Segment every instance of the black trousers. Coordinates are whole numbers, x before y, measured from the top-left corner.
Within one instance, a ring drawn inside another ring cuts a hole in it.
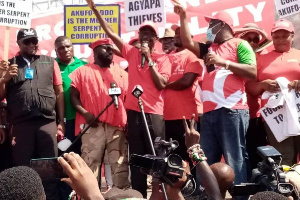
[[[133,154],[143,155],[148,154],[152,154],[150,143],[143,120],[141,112],[137,112],[132,110],[128,110],[127,113],[128,128],[129,140],[129,149],[130,155]],[[159,115],[146,113],[146,118],[151,136],[152,141],[153,143],[156,137],[161,137],[161,139],[165,139],[165,126],[163,116]],[[145,199],[147,196],[147,175],[141,172],[139,168],[131,166],[131,180],[132,188],[140,192]]]
[[[251,118],[249,122],[249,126],[246,135],[246,148],[248,153],[250,166],[251,170],[257,167],[258,162],[262,162],[262,158],[258,155],[257,151],[257,147],[261,146],[265,146],[268,144],[267,140],[267,136],[265,128],[261,117],[257,118]]]
[[[49,119],[41,117],[36,117],[21,122],[13,125],[12,130],[12,160],[14,166],[30,166],[30,160],[34,158],[48,158],[57,156],[57,139],[56,137],[57,127],[56,123],[54,119]],[[43,181],[43,185],[46,193],[47,200],[58,200],[58,185],[59,181]]]

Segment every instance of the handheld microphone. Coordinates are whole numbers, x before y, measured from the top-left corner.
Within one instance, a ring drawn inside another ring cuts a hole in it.
[[[138,98],[142,95],[143,91],[142,87],[140,85],[136,85],[133,90],[132,93],[132,95],[136,97],[137,98]]]
[[[121,89],[116,87],[116,83],[115,82],[111,82],[110,86],[112,87],[108,89],[110,90],[108,91],[109,95],[110,96],[111,96],[114,101],[114,104],[117,110],[118,110],[118,105],[119,107],[118,101],[118,97],[121,93]]]
[[[143,68],[145,64],[145,54],[142,53],[141,67]],[[149,42],[145,41],[142,43],[142,47],[148,47],[148,43]]]

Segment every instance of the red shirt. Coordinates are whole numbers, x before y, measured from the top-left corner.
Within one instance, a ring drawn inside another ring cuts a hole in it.
[[[204,113],[218,109],[223,107],[227,108],[236,109],[248,109],[248,108],[245,90],[245,81],[243,78],[236,75],[232,72],[223,68],[219,66],[215,66],[217,69],[209,73],[205,73],[203,79],[202,83],[203,97],[203,105]],[[237,38],[233,38],[219,45],[217,44],[212,44],[210,48],[217,55],[218,55],[224,59],[238,63],[240,63],[238,53],[238,48],[240,44],[244,40]],[[247,43],[248,52],[254,54],[254,53],[250,45]],[[250,64],[252,61],[252,57],[250,56],[247,64]]]
[[[197,105],[200,102],[196,100],[196,91],[198,84],[198,79],[196,78],[192,86],[184,90],[180,90],[166,89],[165,92],[164,117],[165,120],[176,120],[180,119],[184,116],[189,120],[193,114],[198,114]],[[174,51],[169,54],[169,58],[172,65],[172,70],[171,75],[169,78],[169,82],[175,81],[183,77],[187,73],[193,73],[198,74],[198,76],[202,74],[202,63],[193,53],[188,50],[184,50],[179,52]]]
[[[88,64],[76,69],[76,70],[69,75],[69,76],[72,81],[71,86],[75,88],[79,91],[80,95],[80,100],[84,108],[89,112],[96,116],[103,110],[112,99],[108,94],[108,90],[110,87],[111,82],[116,82],[117,87],[121,88],[122,94],[118,97],[119,103],[119,109],[117,110],[113,105],[108,108],[99,119],[99,121],[107,123],[113,126],[120,127],[124,127],[127,121],[127,117],[125,109],[124,104],[125,97],[127,93],[128,83],[128,78],[127,73],[117,65],[112,64],[110,68],[101,68],[95,64]],[[86,124],[85,120],[77,111],[76,116],[76,131],[75,129],[77,135],[79,131],[79,125]]]
[[[60,69],[58,64],[55,60],[54,62],[54,66],[53,77],[53,85],[58,86],[56,85],[60,85],[64,84],[62,82],[62,78]]]
[[[136,48],[128,44],[124,43],[123,45],[122,54],[124,58],[128,61],[128,77],[129,82],[128,89],[129,93],[131,93],[136,85],[140,85],[143,89],[143,93],[141,97],[144,107],[145,113],[150,113],[154,114],[163,115],[163,104],[164,106],[163,97],[163,92],[157,89],[155,85],[148,66],[147,61],[142,69],[141,64],[141,55],[140,51]],[[165,77],[168,78],[170,74],[171,69],[171,65],[167,56],[167,55],[154,52],[151,55],[152,60],[157,63],[157,69],[160,74]],[[126,104],[125,102],[126,109],[137,111],[141,111],[138,105],[138,99],[130,94],[126,98]]]
[[[268,79],[274,80],[279,77],[284,77],[288,79],[289,81],[298,80],[300,79],[300,50],[299,50],[292,48],[287,52],[281,53],[277,52],[274,50],[264,55],[260,55],[257,60],[258,61],[257,70],[257,78],[259,82]],[[267,102],[267,100],[262,100],[262,108]]]

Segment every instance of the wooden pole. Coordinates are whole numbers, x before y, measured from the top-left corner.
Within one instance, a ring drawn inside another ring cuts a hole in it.
[[[10,27],[6,26],[5,30],[4,43],[3,59],[3,60],[8,61],[8,53],[9,49],[10,33]]]

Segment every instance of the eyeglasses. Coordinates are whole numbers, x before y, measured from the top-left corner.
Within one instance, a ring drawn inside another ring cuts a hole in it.
[[[31,44],[36,45],[38,44],[38,39],[36,38],[31,38],[23,40],[23,44],[27,46]]]
[[[250,45],[251,41],[252,42],[256,44],[258,44],[260,40],[260,38],[258,37],[252,37],[254,38],[249,37],[247,38],[246,39]]]

